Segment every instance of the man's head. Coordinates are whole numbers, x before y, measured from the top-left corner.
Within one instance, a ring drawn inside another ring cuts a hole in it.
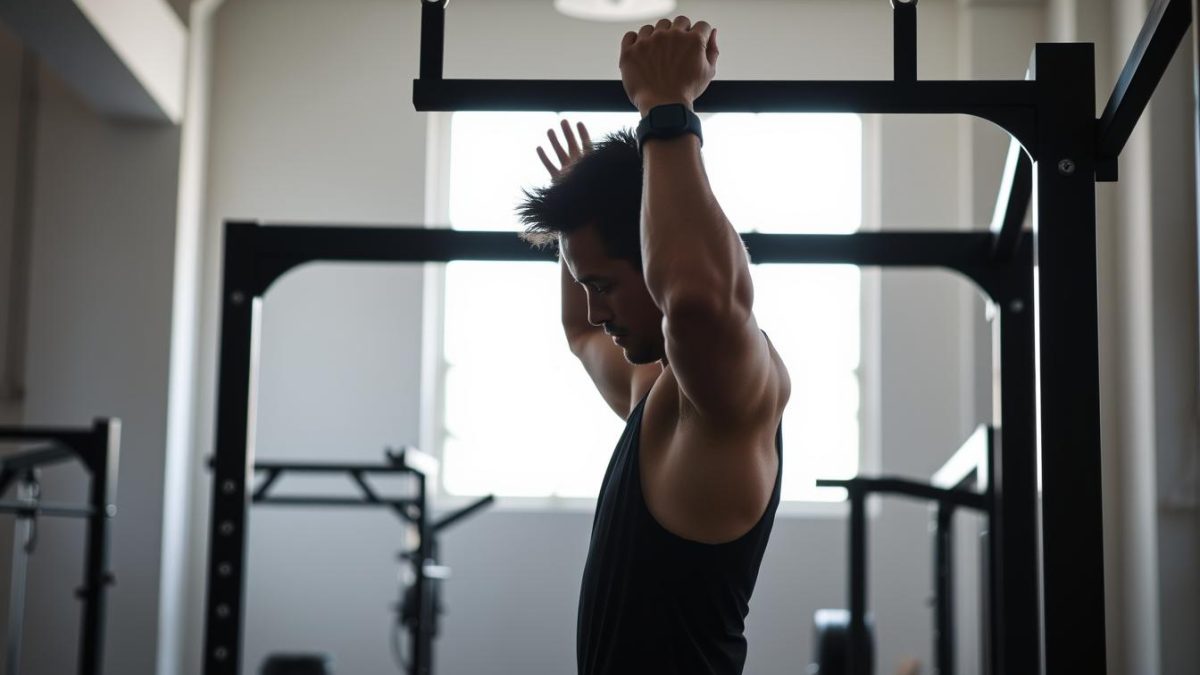
[[[661,325],[663,315],[649,294],[643,275],[640,240],[640,217],[642,182],[642,163],[636,139],[630,131],[624,130],[606,137],[550,186],[526,192],[526,200],[517,208],[520,219],[526,228],[521,237],[538,247],[555,245],[572,275],[586,289],[589,322],[619,337],[627,359],[634,364],[651,363],[665,357],[665,351]]]

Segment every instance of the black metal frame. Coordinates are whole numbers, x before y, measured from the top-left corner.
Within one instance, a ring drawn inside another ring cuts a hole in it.
[[[99,675],[102,671],[107,588],[114,580],[108,567],[109,545],[109,521],[116,513],[115,501],[120,439],[120,421],[112,418],[95,419],[90,429],[31,427],[0,427],[0,443],[38,443],[35,448],[0,456],[0,495],[19,480],[24,480],[37,469],[74,460],[79,462],[89,474],[88,501],[86,507],[42,503],[35,498],[0,502],[0,513],[13,513],[20,519],[32,519],[41,516],[86,518],[87,522],[86,545],[83,584],[75,593],[82,603],[77,672],[81,675]],[[10,608],[18,626],[9,625],[10,651],[20,649],[22,615]],[[16,674],[9,661],[10,675]],[[24,551],[14,551],[14,556],[22,555]]]
[[[897,61],[894,81],[717,81],[694,103],[697,111],[751,111],[970,114],[993,122],[1009,133],[1020,147],[1009,165],[994,227],[990,232],[885,232],[837,236],[753,234],[744,237],[757,262],[832,263],[893,267],[945,267],[969,278],[1000,307],[998,346],[1001,364],[999,436],[992,471],[992,533],[988,559],[995,673],[1102,673],[1106,670],[1101,504],[1095,210],[1095,181],[1115,179],[1115,162],[1131,122],[1141,115],[1172,51],[1192,20],[1187,0],[1158,0],[1109,104],[1114,114],[1095,119],[1094,56],[1091,44],[1038,44],[1025,81],[917,81],[915,69],[915,3],[895,2]],[[511,234],[401,228],[266,227],[250,223],[226,224],[215,461],[204,654],[204,673],[230,675],[239,672],[249,470],[253,463],[253,393],[262,297],[271,284],[294,266],[313,261],[444,262],[455,260],[552,260],[550,254],[529,249]],[[443,62],[446,0],[423,0],[420,75],[412,87],[417,110],[552,110],[633,111],[619,81],[444,79]],[[1035,194],[1032,233],[1020,230],[1031,193]]]
[[[431,672],[434,610],[427,583],[427,566],[435,563],[432,529],[428,513],[428,478],[437,472],[437,460],[412,448],[405,448],[401,453],[389,456],[387,464],[347,464],[325,463],[258,462],[253,469],[266,475],[252,490],[251,502],[258,505],[327,507],[332,506],[387,507],[403,520],[417,527],[418,543],[415,550],[401,553],[412,565],[418,618],[409,629],[413,648],[410,674]],[[270,492],[285,474],[338,475],[348,476],[359,492],[359,497],[337,497],[322,495],[275,495]],[[401,498],[381,496],[366,480],[371,475],[394,476],[409,476],[416,479],[415,495]],[[218,606],[217,612],[228,614],[232,610],[227,606]]]
[[[994,523],[995,503],[991,481],[996,451],[995,429],[982,424],[932,479],[929,484],[898,477],[857,477],[849,479],[817,479],[818,487],[840,487],[846,489],[851,506],[848,544],[849,574],[847,582],[849,613],[849,648],[846,655],[846,670],[849,675],[869,675],[873,662],[860,656],[874,653],[868,631],[867,612],[868,544],[866,499],[872,495],[896,495],[929,502],[933,505],[934,611],[934,636],[935,674],[952,675],[956,672],[956,634],[954,618],[954,542],[952,524],[955,511],[964,507],[984,514],[988,538]],[[994,590],[986,573],[979,594],[985,601],[981,611],[983,645],[980,661],[983,673],[999,673],[993,641],[999,639],[998,626],[988,612]],[[985,571],[989,555],[983,555]]]

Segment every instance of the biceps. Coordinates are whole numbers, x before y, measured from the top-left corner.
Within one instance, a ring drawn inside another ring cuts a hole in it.
[[[680,386],[681,393],[701,414],[716,420],[735,422],[746,421],[759,414],[767,397],[773,396],[772,386],[773,364],[767,342],[751,313],[740,316],[721,316],[714,314],[699,314],[663,320],[667,355]]]

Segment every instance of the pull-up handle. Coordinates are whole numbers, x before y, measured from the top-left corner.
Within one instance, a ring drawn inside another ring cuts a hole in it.
[[[890,0],[893,8],[894,30],[894,77],[895,81],[915,82],[917,78],[917,33],[916,10],[917,0]]]

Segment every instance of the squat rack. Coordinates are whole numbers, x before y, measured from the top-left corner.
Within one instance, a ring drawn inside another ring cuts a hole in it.
[[[1096,120],[1093,44],[1037,44],[1026,80],[922,81],[916,73],[916,1],[893,0],[895,71],[891,81],[714,81],[694,105],[701,112],[844,112],[898,114],[968,114],[991,121],[1013,136],[990,231],[864,232],[847,235],[742,235],[756,262],[835,263],[887,267],[943,267],[966,276],[998,306],[1000,393],[991,493],[989,641],[992,673],[1104,673],[1105,647],[1099,400],[1095,183],[1117,178],[1117,158],[1192,20],[1191,0],[1156,0],[1101,118]],[[278,278],[300,264],[319,261],[418,263],[463,260],[554,260],[551,253],[532,250],[512,234],[409,227],[320,227],[231,222],[226,224],[213,492],[210,524],[204,668],[208,675],[234,675],[241,669],[245,550],[254,452],[253,415],[262,296]],[[619,80],[445,79],[442,73],[447,0],[422,0],[420,76],[413,84],[413,101],[418,111],[543,110],[633,111]],[[1031,200],[1033,231],[1021,230]]]
[[[83,518],[87,520],[83,584],[75,593],[82,603],[77,671],[81,675],[99,675],[102,671],[107,586],[114,580],[108,568],[109,542],[109,522],[116,512],[116,486],[119,457],[120,421],[114,418],[100,418],[88,429],[0,426],[0,444],[35,444],[29,448],[0,456],[0,495],[15,483],[36,484],[35,473],[38,469],[75,460],[90,474],[87,506],[54,504],[41,501],[36,490],[14,500],[0,501],[0,512],[11,513],[24,520],[31,532],[33,519],[42,516]],[[6,673],[12,675],[18,672],[23,622],[25,573],[28,550],[23,543],[14,547],[14,565],[10,600]]]

